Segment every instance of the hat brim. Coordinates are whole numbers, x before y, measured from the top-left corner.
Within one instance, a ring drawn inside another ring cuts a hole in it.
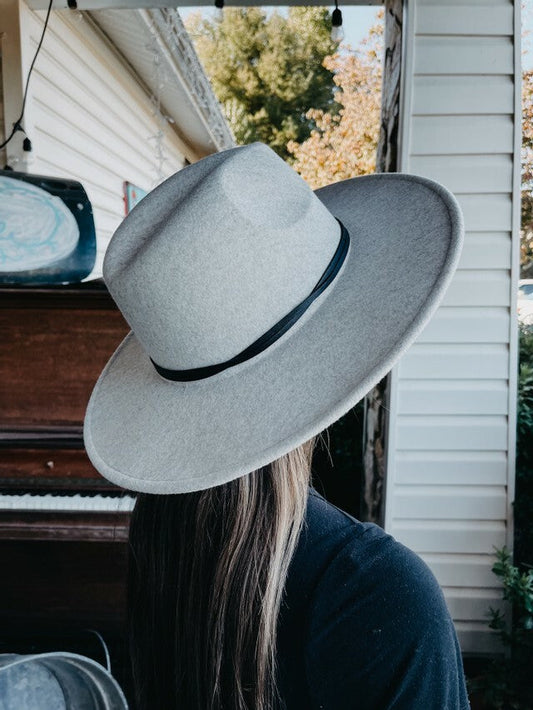
[[[89,459],[106,479],[133,491],[163,494],[190,492],[223,484],[273,461],[325,429],[353,407],[388,372],[421,332],[438,306],[455,271],[461,250],[464,230],[462,213],[453,194],[440,184],[423,177],[401,173],[379,173],[335,183],[315,193],[351,234],[348,256],[335,279],[298,322],[274,344],[254,358],[211,377],[193,382],[170,382],[160,376],[132,331],[122,342],[99,377],[89,401],[84,424],[84,440]]]

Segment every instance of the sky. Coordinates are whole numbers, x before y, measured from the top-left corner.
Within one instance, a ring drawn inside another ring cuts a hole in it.
[[[353,6],[343,7],[341,3],[345,36],[344,42],[354,49],[367,34],[369,29],[374,22],[379,8],[375,6]],[[523,30],[527,31],[522,41],[522,60],[524,69],[533,69],[533,0],[524,0],[521,18]],[[208,15],[213,11],[209,8],[187,7],[178,8],[183,19],[189,14],[200,9]],[[284,11],[281,6],[279,10]],[[231,0],[227,0],[229,5]]]

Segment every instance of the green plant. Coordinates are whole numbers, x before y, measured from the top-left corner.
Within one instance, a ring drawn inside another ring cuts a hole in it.
[[[493,573],[500,578],[503,585],[503,600],[509,603],[512,612],[509,621],[501,610],[490,607],[488,614],[490,618],[489,627],[496,633],[507,652],[504,658],[493,659],[482,676],[469,681],[468,685],[470,694],[478,694],[482,699],[486,708],[492,710],[533,710],[533,567],[527,565],[522,569],[512,564],[510,552],[504,547],[496,550],[496,561],[492,568]]]

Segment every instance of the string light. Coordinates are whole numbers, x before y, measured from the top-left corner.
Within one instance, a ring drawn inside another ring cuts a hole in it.
[[[220,22],[223,20],[223,16],[224,0],[214,0],[215,12],[215,19]]]
[[[344,31],[342,26],[343,22],[342,13],[338,6],[338,0],[335,0],[335,8],[332,13],[332,22],[331,39],[335,42],[341,42],[344,38]]]

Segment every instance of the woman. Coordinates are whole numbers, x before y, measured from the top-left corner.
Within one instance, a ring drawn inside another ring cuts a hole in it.
[[[456,268],[463,236],[462,216],[454,196],[441,186],[422,177],[397,174],[367,176],[334,184],[315,193],[266,146],[256,144],[215,154],[171,177],[141,201],[117,230],[105,255],[104,280],[132,329],[103,371],[89,401],[84,430],[87,451],[96,468],[113,482],[140,493],[131,524],[130,637],[137,707],[167,710],[387,709],[462,710],[468,706],[457,639],[439,585],[422,560],[375,525],[362,523],[331,505],[309,485],[315,436],[350,409],[389,370],[432,316]]]

